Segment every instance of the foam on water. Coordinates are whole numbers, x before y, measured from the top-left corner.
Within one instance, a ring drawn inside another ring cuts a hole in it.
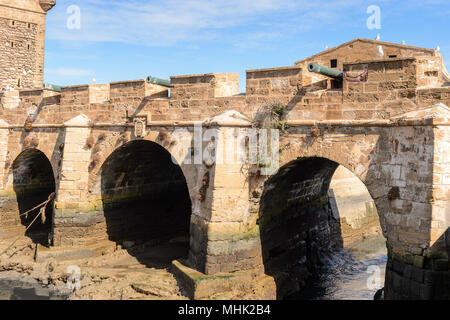
[[[332,251],[329,255],[321,258],[322,266],[320,267],[316,276],[301,292],[290,295],[287,299],[333,300],[373,300],[376,291],[384,286],[384,281],[387,258],[384,239],[380,236],[379,237],[371,238],[352,245],[348,250],[344,249]]]

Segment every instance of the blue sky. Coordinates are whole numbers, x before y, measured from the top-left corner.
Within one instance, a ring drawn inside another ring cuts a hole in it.
[[[47,14],[45,77],[46,82],[62,85],[91,83],[94,77],[98,83],[145,78],[149,75],[162,78],[178,75],[217,72],[240,72],[240,89],[245,92],[245,69],[288,66],[303,58],[358,37],[373,39],[379,32],[382,41],[401,43],[404,39],[407,44],[432,48],[440,47],[448,68],[450,71],[450,1],[446,0],[338,0],[334,1],[280,0],[121,0],[57,0],[57,5]],[[366,22],[370,15],[366,10],[371,4],[381,8],[381,29],[367,29]],[[66,11],[72,4],[80,8],[80,29],[69,29],[66,23],[71,14]]]

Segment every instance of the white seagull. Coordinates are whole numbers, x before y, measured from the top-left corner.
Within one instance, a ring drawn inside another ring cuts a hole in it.
[[[376,38],[374,39],[377,41],[381,40],[380,39],[380,34],[378,33]]]
[[[382,46],[378,46],[378,53],[377,51],[378,56],[383,57],[384,57],[384,52]]]

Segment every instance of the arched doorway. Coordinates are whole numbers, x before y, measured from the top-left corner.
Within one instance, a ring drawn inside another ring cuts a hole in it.
[[[266,181],[260,203],[259,221],[265,273],[274,277],[277,288],[277,298],[282,299],[333,299],[333,295],[328,292],[329,278],[338,278],[349,264],[350,271],[356,268],[357,257],[345,250],[354,241],[348,241],[349,235],[348,226],[342,224],[349,221],[353,216],[344,216],[348,213],[336,211],[336,193],[337,189],[330,190],[330,183],[339,164],[328,159],[315,157],[297,159],[280,168],[279,172]],[[362,232],[359,240],[364,240],[366,236]],[[367,271],[367,266],[361,264],[361,268]],[[350,278],[352,273],[347,273],[345,277]],[[385,247],[384,237],[381,245]],[[350,232],[358,232],[362,230],[352,230]],[[379,289],[383,286],[381,281]]]
[[[30,225],[39,213],[39,208],[32,211],[24,215],[28,211],[47,200],[52,193],[55,192],[55,182],[53,170],[50,162],[44,153],[36,149],[27,149],[20,154],[15,160],[12,165],[13,179],[13,187],[16,194],[21,224],[26,228]],[[46,246],[52,245],[53,211],[53,201],[46,206],[45,213],[45,220],[38,218],[25,233],[33,242]]]
[[[187,184],[181,168],[172,162],[171,154],[165,149],[156,143],[144,140],[137,140],[128,143],[114,151],[106,160],[102,166],[101,173],[101,188],[104,214],[109,239],[121,245],[126,249],[143,264],[153,267],[165,267],[168,261],[187,256],[189,245],[189,233],[191,210],[191,204]],[[153,254],[151,249],[162,243],[168,244],[163,250],[162,254]]]

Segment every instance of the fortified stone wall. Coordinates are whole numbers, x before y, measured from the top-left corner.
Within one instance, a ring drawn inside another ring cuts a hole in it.
[[[56,193],[54,228],[51,234],[55,250],[83,249],[111,239],[112,230],[122,224],[108,218],[108,201],[112,194],[113,204],[128,203],[147,192],[146,185],[156,188],[157,184],[142,182],[143,167],[128,168],[127,163],[133,162],[132,155],[141,155],[144,162],[150,162],[150,154],[142,155],[136,148],[115,155],[116,150],[125,150],[134,143],[149,143],[174,156],[184,177],[191,206],[189,259],[183,263],[204,275],[227,274],[252,270],[259,274],[267,273],[274,278],[280,295],[292,292],[297,284],[287,281],[290,275],[311,272],[321,252],[334,244],[342,232],[333,227],[330,218],[332,214],[327,193],[334,170],[340,165],[349,169],[364,183],[375,203],[389,252],[389,261],[386,291],[392,297],[411,296],[425,298],[445,296],[445,287],[440,281],[448,276],[449,176],[450,165],[447,154],[450,94],[439,57],[426,50],[416,50],[404,47],[418,56],[343,62],[343,71],[357,75],[367,69],[368,79],[357,83],[343,81],[342,88],[331,89],[328,80],[311,81],[311,76],[303,66],[288,67],[247,71],[247,94],[238,94],[238,78],[236,74],[209,74],[172,77],[170,89],[141,80],[62,87],[61,92],[45,89],[0,92],[0,164],[3,204],[15,198],[13,163],[24,150],[39,150],[44,153],[53,169]],[[279,130],[278,149],[281,170],[265,176],[260,165],[236,163],[210,163],[201,156],[199,162],[191,161],[199,155],[193,146],[196,138],[203,149],[227,143],[237,146],[239,133],[261,127]],[[418,280],[405,271],[412,264],[419,268],[422,275],[429,273],[433,275],[432,281]],[[10,223],[13,209],[6,215],[0,212],[0,227]],[[212,130],[206,138],[196,130],[195,123]],[[180,179],[172,177],[170,187],[178,195]],[[164,161],[150,166],[157,177]],[[409,292],[399,292],[399,281],[407,284]],[[165,199],[165,189],[160,185],[158,198]],[[138,218],[132,217],[133,225],[139,225]],[[114,180],[104,179],[105,173]],[[355,45],[353,50],[364,50]]]
[[[32,114],[36,123],[57,123],[62,124],[82,112],[94,122],[110,121],[123,124],[127,118],[141,114],[153,121],[187,120],[192,121],[205,119],[232,109],[240,112],[252,119],[263,106],[278,105],[284,107],[283,120],[325,120],[386,119],[402,113],[427,107],[437,103],[449,103],[449,87],[442,87],[437,72],[428,59],[406,58],[360,62],[346,64],[345,69],[357,73],[367,66],[369,71],[368,81],[364,83],[345,83],[343,90],[333,90],[302,86],[302,70],[298,68],[288,68],[248,71],[248,94],[223,97],[223,92],[229,93],[231,89],[223,90],[223,88],[233,88],[236,83],[223,78],[230,75],[209,75],[178,77],[173,78],[170,97],[164,97],[167,93],[167,88],[148,84],[143,80],[110,83],[110,85],[90,85],[63,87],[61,93],[46,89],[14,91],[15,95],[10,92],[0,93],[0,100],[3,107],[1,111],[4,120],[15,125],[23,124],[28,116]],[[426,84],[439,86],[426,88]]]
[[[44,63],[45,31],[45,22],[46,12],[52,8],[56,1],[48,0],[20,0],[18,1],[0,0],[0,40],[1,44],[0,53],[0,90],[6,87],[17,88],[41,88],[43,83]]]
[[[389,254],[405,264],[419,258],[428,263],[420,265],[423,271],[433,273],[436,269],[432,268],[435,244],[432,235],[436,232],[442,241],[444,231],[434,231],[433,225],[440,224],[433,213],[433,203],[448,194],[447,187],[439,187],[439,193],[430,193],[434,187],[430,177],[433,173],[436,142],[435,143],[433,126],[421,127],[410,126],[395,128],[397,127],[348,128],[334,126],[328,129],[323,127],[319,136],[311,135],[309,129],[294,128],[288,129],[288,134],[282,136],[280,146],[286,146],[281,156],[281,165],[293,163],[300,157],[323,157],[350,168],[365,184],[374,200],[379,214],[384,235],[387,239]],[[260,183],[253,183],[252,203],[259,204],[258,197],[267,186]],[[256,214],[261,214],[261,208],[257,205],[250,210]],[[434,281],[427,284],[428,288],[439,286],[439,282]],[[302,168],[308,172],[315,170],[311,166]],[[386,287],[389,292],[391,283],[387,282]],[[331,179],[331,176],[324,175],[322,179]],[[282,274],[285,269],[277,270]],[[427,298],[424,294],[420,298]]]
[[[342,70],[345,63],[359,61],[371,60],[375,57],[379,57],[381,59],[387,58],[391,59],[400,58],[420,56],[425,56],[429,57],[435,55],[435,50],[428,49],[392,43],[363,39],[356,39],[333,48],[328,49],[322,52],[302,60],[295,62],[295,66],[300,67],[306,70],[308,64],[312,62],[327,67]],[[330,81],[325,77],[317,74],[305,73],[305,85],[307,85],[321,81]],[[380,46],[384,55],[380,55],[379,50]]]
[[[435,50],[401,44],[391,43],[366,39],[354,39],[354,40],[347,42],[336,47],[331,48],[312,56],[295,62],[295,65],[303,65],[312,62],[328,67],[331,67],[331,59],[337,59],[337,69],[342,69],[343,63],[361,60],[367,60],[379,55],[378,51],[378,47],[381,46],[383,50],[385,58],[393,58],[406,57],[421,56],[425,55],[430,56],[434,55]]]
[[[37,25],[33,23],[19,21],[0,18],[0,41],[4,47],[0,59],[0,63],[2,67],[1,78],[2,87],[7,86],[14,88],[27,88],[34,87],[38,73],[36,60],[37,58],[36,53]]]

